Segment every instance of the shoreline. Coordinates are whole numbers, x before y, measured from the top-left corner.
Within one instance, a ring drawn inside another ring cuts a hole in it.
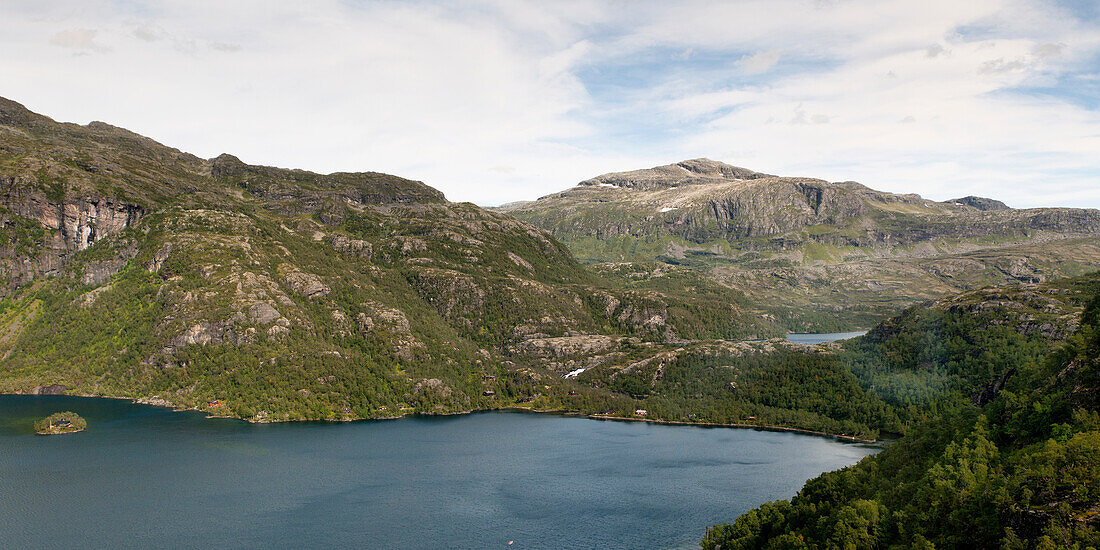
[[[61,435],[68,434],[84,432],[86,428],[79,429],[62,431],[35,431],[36,435]]]
[[[205,413],[207,419],[225,419],[238,420],[253,424],[277,424],[299,422],[345,423],[351,422],[396,420],[414,416],[432,417],[437,416],[457,416],[496,411],[514,411],[538,414],[579,417],[603,421],[640,422],[669,425],[741,429],[754,429],[797,433],[829,438],[851,443],[876,444],[882,443],[883,439],[869,439],[802,428],[761,424],[698,422],[604,415],[595,413],[589,414],[574,410],[564,409],[538,409],[513,405],[499,407],[440,413],[407,412],[399,415],[382,417],[337,419],[252,420],[229,415],[217,415],[195,407],[180,407],[163,400],[103,395],[95,395],[68,393],[60,394],[43,394],[0,392],[0,395],[43,397],[78,397],[83,398],[124,400],[137,404],[171,409],[175,412],[196,412]]]
[[[748,429],[756,429],[768,431],[776,431],[789,432],[826,437],[852,443],[879,444],[884,441],[880,439],[867,439],[840,434],[835,434],[802,428],[761,424],[698,422],[693,422],[655,419],[634,417],[623,417],[594,414],[585,417],[597,420],[634,422],[646,422],[658,424],[709,427]]]

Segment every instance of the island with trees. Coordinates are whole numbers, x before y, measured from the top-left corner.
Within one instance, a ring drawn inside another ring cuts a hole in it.
[[[65,411],[56,413],[35,422],[34,427],[37,434],[44,435],[50,435],[80,432],[86,429],[87,423],[84,419],[74,412]]]

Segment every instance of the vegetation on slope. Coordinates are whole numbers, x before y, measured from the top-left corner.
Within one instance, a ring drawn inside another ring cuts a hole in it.
[[[1035,289],[1019,287],[960,297],[952,306],[915,309],[878,327],[846,355],[889,400],[905,405],[912,424],[900,440],[857,465],[812,479],[794,499],[766,504],[726,524],[710,528],[702,544],[706,549],[791,548],[1086,548],[1100,546],[1100,411],[1100,278],[1094,276]],[[1057,346],[1035,335],[1046,324],[1036,316],[1051,309],[1032,310],[1038,297],[1078,302],[1091,298],[1080,317],[1080,327]],[[882,388],[881,379],[912,373],[911,387],[921,391],[897,391],[897,384]]]
[[[105,124],[61,125],[10,102],[0,102],[0,131],[5,135],[0,174],[9,185],[3,200],[7,216],[0,241],[0,269],[9,276],[0,308],[0,392],[33,392],[48,385],[75,394],[120,396],[260,421],[370,418],[412,413],[445,413],[510,406],[632,416],[638,408],[652,409],[649,419],[762,423],[870,436],[887,421],[823,406],[835,380],[856,387],[834,362],[761,352],[736,369],[740,390],[731,393],[726,372],[689,385],[659,381],[642,393],[630,379],[661,356],[686,354],[670,363],[670,379],[700,376],[708,367],[689,359],[727,341],[781,335],[783,328],[749,304],[745,296],[688,270],[653,262],[585,268],[560,243],[541,230],[503,214],[447,201],[439,192],[421,183],[378,173],[324,175],[245,164],[229,154],[205,161]],[[821,372],[819,386],[787,390],[774,386],[771,371]],[[583,377],[563,378],[582,363],[596,369]],[[876,399],[862,389],[855,401]]]

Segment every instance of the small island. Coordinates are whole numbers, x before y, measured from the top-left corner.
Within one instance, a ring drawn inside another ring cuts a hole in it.
[[[66,411],[52,414],[44,419],[39,420],[34,423],[35,432],[41,435],[50,435],[80,432],[86,429],[87,423],[84,419],[74,412]]]

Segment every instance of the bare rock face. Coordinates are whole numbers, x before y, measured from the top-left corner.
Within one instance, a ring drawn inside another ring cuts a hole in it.
[[[145,213],[145,208],[102,196],[67,197],[61,202],[50,202],[41,192],[19,189],[0,197],[0,204],[18,215],[37,221],[48,229],[58,230],[66,250],[83,250],[97,241],[117,234],[138,222]]]
[[[172,243],[167,243],[154,253],[153,258],[144,266],[147,271],[154,272],[159,272],[164,263],[168,258],[173,248]]]
[[[330,293],[331,289],[322,283],[320,279],[315,275],[302,272],[288,265],[285,264],[279,269],[283,276],[284,281],[295,293],[307,298],[313,298],[322,297]]]
[[[178,336],[170,342],[170,346],[176,348],[192,345],[206,345],[212,343],[218,343],[221,341],[222,333],[221,329],[209,323],[203,322],[190,327],[183,333]]]
[[[282,317],[278,310],[272,304],[265,302],[256,302],[249,308],[248,315],[251,320],[259,324],[269,324]]]
[[[101,285],[107,283],[111,278],[122,270],[138,253],[137,245],[130,243],[126,246],[114,248],[114,254],[109,258],[101,260],[91,260],[84,263],[80,282],[91,285]]]
[[[7,191],[0,195],[0,210],[5,211],[1,216],[4,226],[15,224],[17,219],[38,224],[45,230],[31,251],[0,250],[0,258],[5,260],[0,268],[0,276],[6,276],[10,282],[10,288],[2,290],[3,294],[28,283],[36,277],[57,275],[67,264],[73,253],[87,248],[98,241],[118,234],[137,223],[146,212],[143,207],[102,196],[65,197],[58,201],[50,201],[41,190],[27,186],[22,179],[0,176],[0,185]],[[121,257],[135,250],[125,248],[118,257],[98,263],[90,262],[81,277],[85,284],[103,284],[131,259]]]

